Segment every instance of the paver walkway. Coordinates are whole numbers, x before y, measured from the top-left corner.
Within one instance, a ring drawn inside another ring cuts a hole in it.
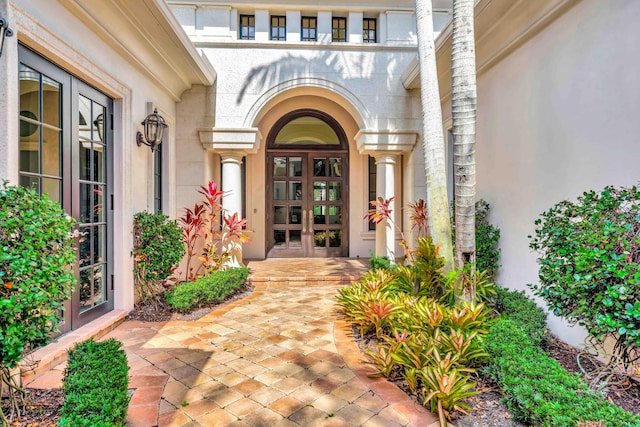
[[[386,380],[367,378],[372,368],[364,364],[346,324],[340,320],[334,300],[335,292],[362,269],[359,261],[349,267],[347,259],[331,265],[308,260],[250,264],[255,289],[252,295],[215,311],[196,321],[174,321],[162,323],[126,321],[106,336],[122,340],[130,364],[130,387],[135,389],[129,408],[129,425],[135,427],[168,426],[429,426],[435,423],[435,417]]]

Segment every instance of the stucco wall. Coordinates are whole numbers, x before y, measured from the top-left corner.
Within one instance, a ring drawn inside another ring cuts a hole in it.
[[[538,280],[535,256],[528,247],[528,236],[533,232],[535,218],[563,199],[574,199],[585,190],[600,189],[606,185],[631,185],[639,182],[640,145],[635,139],[639,108],[640,81],[637,76],[640,58],[637,54],[637,42],[640,38],[640,2],[633,0],[606,2],[599,0],[583,0],[536,36],[480,77],[478,83],[477,166],[478,196],[487,200],[492,206],[491,218],[501,229],[501,269],[497,281],[504,286],[522,289]],[[583,332],[577,328],[567,329],[559,318],[550,318],[551,327],[566,340],[573,343],[582,343]]]

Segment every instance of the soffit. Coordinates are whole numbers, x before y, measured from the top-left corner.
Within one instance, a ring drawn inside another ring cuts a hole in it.
[[[485,72],[538,33],[581,0],[477,0],[475,7],[476,64],[478,77]],[[436,41],[436,59],[441,102],[445,102],[451,97],[451,62],[452,22],[440,34]],[[403,74],[402,79],[403,85],[408,89],[420,88],[419,69],[417,57],[408,67]]]
[[[212,85],[216,77],[215,71],[207,59],[200,55],[183,30],[164,0],[60,0],[61,4],[90,28],[114,50],[158,85],[168,91],[176,101],[180,100],[181,94],[195,84]]]

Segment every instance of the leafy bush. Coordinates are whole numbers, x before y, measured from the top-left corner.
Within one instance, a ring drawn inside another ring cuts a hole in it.
[[[151,213],[144,211],[134,215],[134,245],[133,250],[136,300],[141,302],[146,301],[156,302],[160,299],[163,289],[163,284],[172,273],[180,262],[185,253],[185,247],[182,240],[182,230],[177,223],[161,213]]]
[[[63,384],[64,399],[59,426],[88,427],[107,427],[122,426],[126,424],[126,417],[129,400],[128,393],[128,367],[126,355],[119,341],[112,339],[101,342],[96,342],[92,339],[78,344],[69,351],[69,357]]]
[[[475,211],[476,241],[476,268],[480,271],[486,271],[492,279],[499,269],[499,264],[500,250],[498,247],[498,243],[500,236],[500,229],[488,221],[490,206],[486,201],[481,199],[476,202]],[[452,201],[452,237],[455,249],[455,203]]]
[[[63,211],[59,204],[45,196],[38,195],[34,190],[16,186],[9,186],[5,182],[0,184],[0,372],[1,376],[0,390],[7,390],[1,383],[6,382],[9,395],[22,394],[8,374],[10,369],[15,368],[26,350],[34,349],[49,342],[51,331],[56,331],[64,301],[70,297],[73,284],[75,280],[70,265],[74,263],[76,257],[73,249],[74,237],[72,233],[75,221]],[[13,414],[19,414],[21,408],[17,404],[10,409]],[[0,408],[0,422],[5,419]],[[12,398],[12,402],[22,401]]]
[[[249,268],[234,268],[229,270],[219,271],[206,275],[192,282],[181,283],[165,294],[166,300],[169,305],[182,312],[186,312],[211,302],[220,302],[233,293],[245,283],[249,273]]]
[[[371,270],[382,269],[388,269],[391,267],[391,263],[387,256],[379,256],[375,255],[371,252],[369,260],[369,269]]]
[[[369,361],[377,370],[376,375],[404,381],[422,403],[438,413],[442,421],[455,409],[468,409],[463,399],[478,393],[472,390],[474,385],[469,375],[487,356],[482,347],[482,337],[488,332],[491,314],[484,304],[464,304],[457,307],[452,296],[454,272],[449,278],[442,275],[444,263],[430,239],[419,237],[417,247],[407,259],[412,262],[393,269],[378,269],[367,272],[360,281],[339,290],[337,300],[346,319],[360,329],[361,334],[375,333],[379,343],[366,351]],[[491,285],[482,279],[484,294],[489,294]]]
[[[514,291],[499,287],[496,287],[496,293],[495,306],[497,311],[506,315],[513,321],[518,323],[519,327],[531,338],[533,343],[537,345],[546,343],[548,339],[548,335],[546,332],[546,322],[547,316],[544,310],[537,305],[534,301],[530,299],[522,292]]]
[[[196,203],[193,209],[186,208],[183,216],[178,219],[182,226],[183,240],[186,247],[186,280],[193,281],[200,273],[207,274],[221,270],[233,257],[233,250],[241,244],[249,241],[249,235],[250,231],[245,229],[247,218],[239,218],[237,213],[229,214],[224,208],[221,202],[225,191],[219,190],[215,181],[211,181],[205,186],[201,186],[199,192],[206,199],[202,204]],[[202,262],[197,268],[192,265],[192,257],[197,255],[198,247],[202,247],[202,252],[198,259]]]
[[[629,426],[640,426],[640,417],[628,413],[589,390],[577,375],[569,373],[555,360],[534,344],[531,338],[522,328],[522,323],[512,320],[507,316],[503,316],[492,327],[485,340],[485,349],[490,356],[488,365],[485,371],[489,376],[499,383],[506,394],[504,401],[517,420],[521,422],[537,426],[574,427],[578,422],[595,421],[603,421],[606,426],[614,427]]]
[[[530,285],[535,293],[546,301],[553,313],[585,327],[592,336],[601,341],[612,336],[616,341],[614,352],[622,356],[623,360],[628,363],[633,353],[640,345],[640,191],[637,187],[625,188],[606,187],[602,192],[589,191],[582,194],[576,202],[562,201],[543,214],[536,221],[535,235],[531,237],[530,247],[538,252],[539,273],[540,285]]]

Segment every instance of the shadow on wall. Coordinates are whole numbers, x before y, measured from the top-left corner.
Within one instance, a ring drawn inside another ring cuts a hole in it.
[[[387,91],[391,91],[394,82],[400,86],[400,75],[394,76],[394,72],[397,68],[398,62],[394,55],[384,56],[370,52],[353,53],[353,55],[347,55],[343,52],[330,52],[326,51],[310,59],[302,56],[289,54],[282,58],[272,62],[252,68],[244,82],[236,100],[238,105],[242,102],[249,89],[254,89],[259,93],[280,83],[290,80],[303,77],[324,77],[339,76],[335,82],[351,90],[355,88],[362,88],[365,93],[375,96],[375,101],[379,101],[385,91],[372,90],[374,71],[379,70],[386,74]]]

